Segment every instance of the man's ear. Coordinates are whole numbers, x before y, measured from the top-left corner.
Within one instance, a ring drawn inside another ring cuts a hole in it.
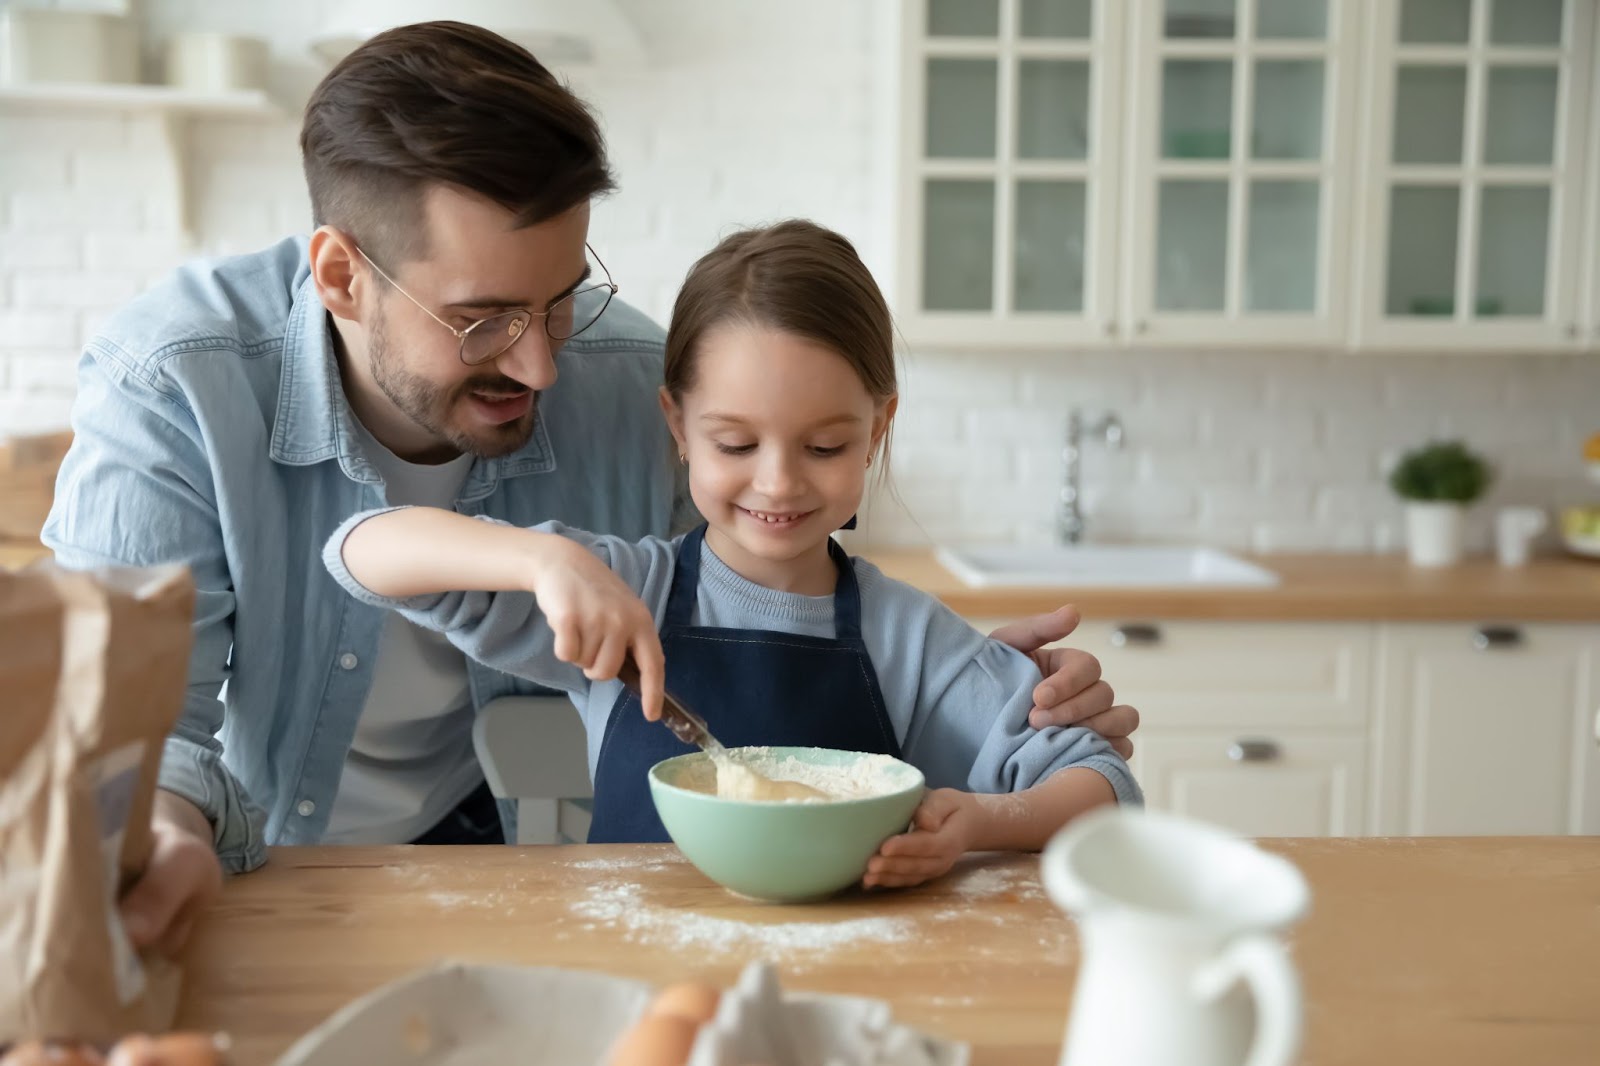
[[[332,226],[322,225],[315,230],[310,238],[309,260],[312,277],[323,306],[336,318],[357,323],[361,321],[364,300],[370,300],[373,291],[371,271],[357,268],[360,255],[350,237]]]
[[[680,457],[685,455],[687,449],[683,413],[681,408],[664,385],[658,389],[658,402],[667,422],[670,431],[675,439]]]

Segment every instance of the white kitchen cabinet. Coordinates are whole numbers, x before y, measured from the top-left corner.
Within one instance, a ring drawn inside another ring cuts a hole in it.
[[[1600,833],[1600,625],[1474,625],[1459,623],[1243,623],[1155,620],[1084,623],[1065,643],[1097,655],[1118,699],[1141,710],[1132,766],[1152,807],[1193,815],[1253,835],[1456,835]],[[989,633],[1001,621],[977,618],[971,624]]]
[[[1600,148],[1597,0],[903,0],[897,316],[918,346],[1013,348],[1211,346],[1528,351],[1600,349]]]
[[[1578,350],[1587,343],[1579,298],[1583,274],[1587,135],[1591,130],[1595,0],[1374,0],[1369,9],[1369,77],[1358,344],[1377,348]]]
[[[1151,708],[1151,721],[1137,732],[1133,769],[1145,792],[1147,806],[1217,823],[1251,836],[1360,836],[1365,824],[1367,738],[1357,733],[1267,734],[1245,730],[1172,730],[1160,722],[1160,708]]]
[[[1349,319],[1347,307],[1350,195],[1360,59],[1357,5],[1316,0],[1142,0],[1131,5],[1126,186],[1131,192],[1125,216],[1122,305],[1137,343],[1148,345],[1209,343],[1327,346],[1344,341]]]
[[[1378,643],[1380,681],[1374,719],[1373,828],[1378,833],[1409,835],[1600,833],[1600,627],[1579,625],[1473,626],[1442,624],[1380,625]]]
[[[1223,623],[1188,621],[1086,622],[1065,643],[1096,655],[1120,702],[1132,703],[1142,711],[1132,767],[1145,791],[1148,806],[1204,818],[1251,835],[1323,836],[1359,834],[1366,822],[1368,746],[1367,717],[1371,690],[1372,626],[1359,623]],[[987,633],[1000,623],[976,619],[973,624]]]
[[[1116,332],[1114,294],[1123,5],[1107,0],[906,0],[902,12],[902,112],[900,156],[898,321],[912,343],[950,345],[1103,343]]]

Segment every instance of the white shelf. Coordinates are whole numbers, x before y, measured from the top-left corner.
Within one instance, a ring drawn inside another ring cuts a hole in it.
[[[164,85],[43,83],[26,85],[0,85],[0,108],[50,109],[64,107],[152,115],[159,123],[171,172],[171,197],[184,232],[191,241],[194,237],[189,198],[192,184],[188,156],[188,131],[191,120],[198,117],[279,119],[284,114],[263,91],[237,91],[222,93],[205,93]]]
[[[0,85],[0,105],[59,106],[83,107],[107,110],[179,112],[194,115],[276,116],[281,113],[264,91],[255,90],[220,93],[203,93],[171,86],[139,84],[110,84],[43,83],[27,85]]]

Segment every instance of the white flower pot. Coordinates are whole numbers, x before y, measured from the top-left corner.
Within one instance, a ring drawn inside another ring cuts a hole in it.
[[[1407,502],[1405,509],[1408,553],[1411,564],[1420,567],[1441,567],[1453,565],[1460,561],[1463,553],[1465,508],[1461,504],[1450,502]]]

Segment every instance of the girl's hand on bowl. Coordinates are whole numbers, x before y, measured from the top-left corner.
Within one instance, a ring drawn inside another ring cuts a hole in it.
[[[980,815],[974,795],[953,789],[937,789],[927,792],[915,813],[911,831],[889,838],[869,861],[863,883],[864,887],[908,887],[942,876],[970,849]]]

